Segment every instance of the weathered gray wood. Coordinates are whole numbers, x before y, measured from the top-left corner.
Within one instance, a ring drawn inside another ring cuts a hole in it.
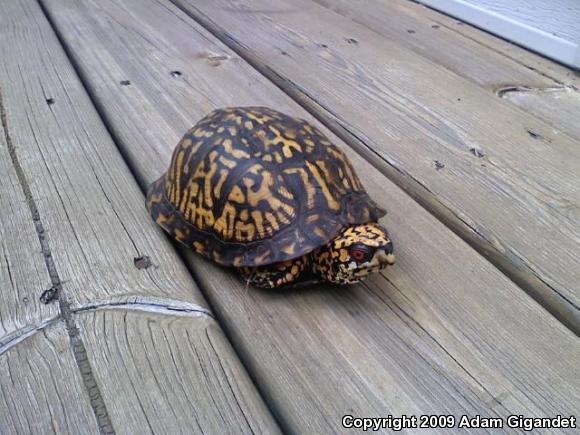
[[[488,83],[493,91],[499,91],[516,86],[528,87],[540,94],[558,88],[565,92],[576,89],[580,83],[580,73],[494,36],[486,32],[408,0],[382,0],[365,3],[365,7],[356,11],[343,1],[314,0],[345,15],[377,32],[393,38],[394,34],[380,24],[386,22],[397,29],[397,20],[391,21],[383,12],[392,10],[402,22],[417,27],[408,27],[417,33],[395,38],[398,44],[414,48],[416,52],[426,56],[431,60],[479,83]],[[557,105],[550,105],[546,113],[538,112],[533,105],[527,105],[522,99],[520,107],[533,114],[543,116],[558,130],[573,127],[566,119],[566,100]],[[536,72],[546,78],[549,82],[534,84],[533,75],[518,72],[511,66],[510,62],[521,65],[521,69]],[[443,32],[424,32],[432,25],[438,26]],[[519,105],[520,99],[510,100]],[[360,3],[355,0],[354,5]]]
[[[27,185],[28,198],[21,197],[23,204],[39,211],[33,222],[43,235],[43,248],[52,284],[63,288],[58,303],[71,337],[71,347],[77,360],[77,371],[83,375],[101,431],[110,428],[107,409],[117,415],[131,415],[131,419],[114,418],[113,429],[128,433],[141,433],[147,422],[138,420],[151,397],[156,399],[156,418],[165,424],[168,432],[196,432],[200,426],[192,419],[180,419],[178,428],[172,408],[183,380],[173,378],[164,388],[177,394],[158,396],[155,385],[146,382],[139,386],[139,396],[130,390],[124,393],[120,383],[101,364],[112,364],[125,370],[117,376],[135,377],[142,369],[143,357],[129,365],[134,356],[125,354],[123,349],[103,357],[104,349],[95,346],[86,354],[82,339],[78,335],[73,313],[102,308],[132,311],[136,324],[147,326],[147,312],[174,316],[180,313],[187,316],[192,325],[199,321],[200,327],[188,326],[190,342],[172,341],[173,353],[187,352],[195,344],[204,364],[228,365],[229,371],[192,370],[192,366],[182,366],[181,376],[208,386],[189,397],[190,405],[206,418],[201,424],[205,432],[239,431],[277,433],[277,426],[232,349],[224,344],[225,339],[189,273],[165,237],[149,218],[144,206],[144,197],[103,124],[38,3],[31,0],[20,0],[0,3],[0,59],[0,85],[5,116],[3,123],[21,169],[17,180]],[[168,371],[167,352],[150,347],[148,353],[152,371],[161,376]],[[96,325],[89,323],[80,332],[84,335],[112,334],[121,326],[116,323],[91,331]],[[77,401],[68,399],[57,412],[76,412]],[[208,328],[219,345],[214,350],[206,345]],[[152,265],[144,268],[135,258],[149,255]],[[39,247],[32,249],[24,243],[21,249],[29,249],[31,258],[38,255]],[[118,394],[101,398],[101,391],[116,389]],[[34,413],[35,409],[23,402],[21,412]],[[7,290],[1,296],[8,299],[21,296]],[[16,344],[17,348],[29,346],[29,339]],[[31,276],[35,269],[23,262],[22,267],[30,268]],[[160,328],[157,334],[173,333]],[[58,400],[57,396],[47,396],[46,400]],[[17,190],[16,182],[6,188]],[[229,412],[229,418],[223,418],[223,412]],[[3,150],[2,165],[7,157]]]
[[[132,295],[170,298],[205,305],[202,297],[194,288],[191,279],[160,231],[153,226],[143,205],[143,196],[116,148],[38,5],[28,0],[0,5],[3,28],[9,29],[0,42],[0,55],[4,61],[0,75],[9,133],[40,214],[59,275],[74,308],[90,302],[114,300]],[[134,258],[144,255],[151,257],[152,268],[137,269]]]
[[[229,357],[233,350],[214,320],[206,316],[202,318],[161,313],[144,313],[122,310],[98,310],[81,313],[77,318],[97,378],[103,380],[101,390],[105,402],[118,405],[109,407],[109,414],[114,427],[123,428],[121,432],[166,434],[185,433],[228,433],[235,434],[260,432],[271,433],[271,427],[254,424],[265,410],[260,406],[255,406],[245,381],[247,375],[239,364],[233,363]]]
[[[516,46],[507,44],[500,39],[450,18],[408,0],[382,0],[370,2],[363,0],[313,0],[318,3],[378,33],[441,66],[480,85],[491,92],[504,97],[528,112],[549,122],[557,130],[569,134],[580,140],[578,125],[574,118],[580,99],[580,95],[574,86],[577,81],[578,73],[549,61]]]
[[[517,85],[541,88],[559,86],[561,82],[509,57],[509,52],[490,49],[489,42],[495,42],[493,36],[488,35],[485,41],[477,41],[458,32],[468,25],[458,25],[456,20],[407,0],[313,0],[316,2],[366,27],[427,59],[485,87],[493,92],[500,88],[511,85]],[[532,63],[537,56],[524,50],[518,50],[528,54],[528,63]]]
[[[527,68],[534,70],[566,85],[578,84],[580,81],[580,73],[552,60],[519,47],[508,41],[494,36],[489,33],[451,17],[446,16],[425,6],[417,4],[413,5],[408,2],[407,8],[415,10],[417,14],[433,17],[439,22],[457,33],[458,37],[462,37],[470,39],[484,47],[497,52],[521,64]]]
[[[580,91],[574,87],[542,89],[538,89],[525,87],[516,87],[507,89],[500,94],[503,98],[518,105],[530,113],[549,122],[554,128],[553,134],[556,135],[563,133],[580,140],[580,124],[578,121],[578,113],[580,113]]]
[[[575,412],[580,402],[580,369],[574,361],[580,358],[580,340],[528,297],[509,280],[335,136],[330,136],[347,152],[371,195],[390,210],[384,222],[391,231],[398,251],[398,264],[364,284],[342,289],[319,286],[296,291],[267,292],[246,288],[237,276],[184,249],[193,270],[245,362],[286,430],[305,433],[326,433],[340,430],[343,414],[368,415],[438,413],[498,415],[513,413],[544,415]],[[102,113],[144,187],[166,170],[172,150],[182,133],[212,108],[237,105],[266,105],[314,121],[304,110],[168,1],[146,1],[49,0],[43,2]],[[119,80],[130,80],[131,86],[119,87]]]
[[[580,143],[564,135],[555,136],[549,124],[516,108],[470,82],[352,21],[308,0],[267,2],[262,0],[200,2],[177,0],[194,16],[231,44],[280,86],[314,111],[369,160],[492,261],[571,328],[580,334],[580,220]],[[528,130],[532,130],[539,137],[531,137]]]
[[[9,152],[6,131],[3,126],[8,120],[3,108],[2,88],[0,84],[0,157],[0,294],[2,298],[0,305],[0,349],[17,341],[47,321],[56,317],[58,312],[56,307],[42,304],[38,299],[43,291],[51,287],[51,282],[48,274],[32,217]]]
[[[580,68],[579,58],[580,50],[578,43],[580,36],[577,24],[580,20],[580,10],[576,7],[569,7],[575,0],[554,0],[547,2],[540,0],[509,0],[506,5],[499,5],[497,0],[484,1],[456,0],[418,0],[422,3],[509,40],[542,54],[555,60],[576,68]]]
[[[69,339],[63,323],[58,322],[45,328],[42,332],[33,335],[0,356],[0,431],[3,435],[14,434],[46,434],[50,433],[69,434],[99,434],[99,429],[71,349],[69,345]]]

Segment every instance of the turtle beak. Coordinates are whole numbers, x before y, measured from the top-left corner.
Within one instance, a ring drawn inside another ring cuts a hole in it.
[[[378,253],[378,257],[381,264],[385,266],[388,265],[393,265],[395,262],[395,257],[393,253],[393,246],[392,242],[389,242],[388,244],[381,248],[379,252]]]

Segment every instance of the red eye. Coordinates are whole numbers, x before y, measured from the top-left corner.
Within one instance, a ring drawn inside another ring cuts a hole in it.
[[[351,254],[354,259],[358,261],[362,261],[365,257],[365,252],[361,250],[357,249],[353,250],[352,250]]]

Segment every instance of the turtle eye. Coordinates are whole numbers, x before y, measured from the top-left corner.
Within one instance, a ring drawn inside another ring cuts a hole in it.
[[[355,260],[360,261],[364,259],[364,252],[361,250],[356,249],[351,252],[352,257],[353,257]]]
[[[363,246],[353,246],[355,247],[351,248],[350,253],[351,257],[358,262],[362,262],[366,260],[370,255],[370,251]]]

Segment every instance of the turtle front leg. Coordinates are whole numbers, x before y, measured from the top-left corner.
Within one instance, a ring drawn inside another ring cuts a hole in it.
[[[284,286],[294,282],[298,279],[310,264],[310,256],[306,255],[295,259],[277,263],[271,265],[260,267],[244,267],[240,268],[240,272],[244,280],[251,286],[259,288],[276,288]]]

